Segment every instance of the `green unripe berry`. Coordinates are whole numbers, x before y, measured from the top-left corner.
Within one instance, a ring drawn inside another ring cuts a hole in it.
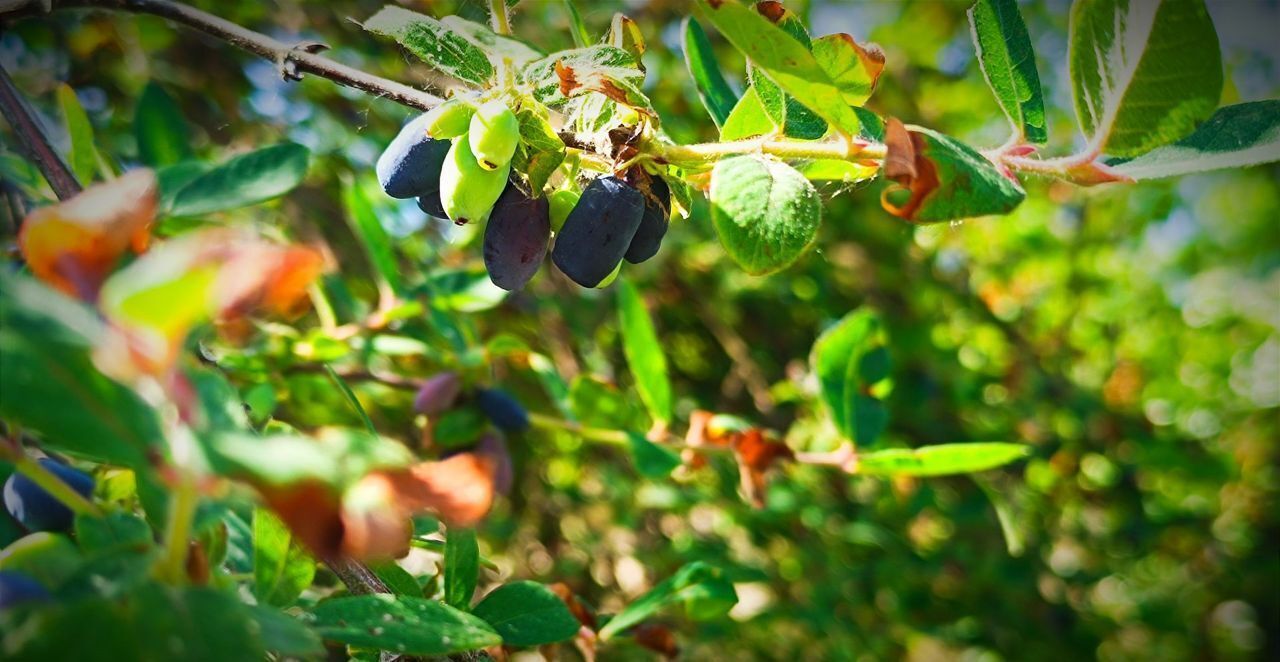
[[[552,230],[557,232],[562,228],[566,218],[578,202],[581,196],[579,192],[569,189],[559,189],[548,196],[551,226]]]
[[[620,273],[623,262],[620,260],[611,273],[609,274],[595,286],[595,289],[602,289],[606,288],[616,280]]]
[[[445,159],[440,178],[440,197],[443,208],[449,218],[459,225],[471,222],[485,222],[493,206],[507,185],[510,168],[510,162],[494,170],[486,170],[477,163],[470,146],[468,135],[464,134],[455,139]]]
[[[470,102],[455,98],[444,102],[427,113],[424,119],[426,133],[433,138],[440,139],[451,139],[462,135],[467,132],[472,118],[475,112],[475,108]]]
[[[471,149],[480,166],[487,170],[495,170],[509,164],[519,141],[519,123],[515,115],[503,101],[495,99],[480,106],[471,118],[469,133]]]

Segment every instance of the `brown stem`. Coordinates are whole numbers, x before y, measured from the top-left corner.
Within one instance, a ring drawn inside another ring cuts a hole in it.
[[[324,563],[334,572],[353,595],[363,595],[379,593],[391,593],[391,591],[383,581],[367,566],[349,557],[340,556],[324,559]]]
[[[299,79],[301,73],[310,73],[356,89],[412,107],[428,110],[439,104],[443,99],[427,92],[347,66],[314,52],[328,47],[316,43],[288,44],[195,8],[168,0],[53,0],[48,4],[51,10],[78,8],[96,8],[156,15],[198,30],[260,57],[275,62],[286,79]],[[34,1],[3,14],[0,18],[13,18],[41,13],[41,2]]]
[[[12,128],[24,150],[42,173],[57,197],[61,200],[65,200],[79,193],[83,189],[69,168],[52,146],[45,132],[13,83],[4,67],[0,64],[0,109]]]

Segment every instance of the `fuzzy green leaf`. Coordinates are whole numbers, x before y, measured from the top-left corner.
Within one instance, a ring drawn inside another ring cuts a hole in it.
[[[280,607],[290,606],[311,583],[315,573],[315,561],[294,541],[290,529],[268,510],[258,508],[253,511],[253,569],[254,579],[252,590],[259,603]]]
[[[479,618],[436,601],[416,597],[375,594],[335,598],[320,602],[310,612],[315,629],[326,639],[354,646],[390,651],[413,656],[443,655],[479,649],[502,643],[502,639],[489,625]]]
[[[174,195],[170,207],[164,211],[173,216],[195,216],[234,209],[255,204],[281,196],[295,188],[304,178],[308,167],[310,152],[306,147],[292,143],[282,143],[237,156],[193,178]]]
[[[656,332],[643,300],[637,290],[627,280],[621,280],[618,289],[618,312],[624,352],[641,399],[655,421],[665,422],[671,419],[672,399],[666,360]]]
[[[1134,159],[1111,163],[1117,173],[1139,180],[1150,179],[1230,168],[1246,167],[1280,161],[1280,101],[1269,100],[1222,107],[1192,134],[1175,143],[1163,146]]]
[[[450,527],[446,534],[444,558],[444,602],[450,606],[465,610],[469,608],[477,583],[479,574],[479,553],[475,530],[471,528]]]
[[[1031,449],[1026,445],[1002,442],[978,442],[937,445],[914,449],[889,449],[858,455],[855,473],[867,475],[888,476],[933,476],[984,471],[1027,457]]]
[[[388,5],[367,20],[362,27],[376,34],[392,38],[436,70],[463,81],[481,85],[487,84],[495,76],[495,69],[485,51],[471,40],[478,37],[474,34],[467,35],[434,18],[395,6]]]
[[[776,272],[794,263],[815,241],[821,215],[821,202],[812,184],[793,168],[778,160],[750,154],[718,161],[713,171],[710,196],[713,222],[726,251],[744,270],[753,275],[764,275]]]
[[[1222,91],[1223,76],[1218,37],[1203,0],[1077,0],[1071,9],[1068,59],[1076,109],[1082,129],[1095,147],[1108,154],[1130,158],[1186,137],[1215,111]]]
[[[976,47],[982,71],[999,104],[1017,132],[1026,140],[1033,143],[1044,143],[1047,139],[1045,111],[1042,92],[1031,41],[1015,0],[978,0],[968,13],[972,36]]]

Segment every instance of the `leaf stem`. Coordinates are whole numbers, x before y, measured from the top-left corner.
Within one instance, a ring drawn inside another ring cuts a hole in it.
[[[495,33],[506,36],[511,34],[511,27],[506,0],[489,0],[490,16],[491,27]]]
[[[165,551],[159,570],[162,578],[174,584],[185,583],[187,558],[189,550],[189,537],[194,520],[198,497],[194,477],[184,469],[179,469],[180,473],[169,514],[164,547]]]
[[[609,429],[588,427],[576,422],[557,418],[540,413],[530,412],[529,417],[530,424],[534,427],[551,430],[559,430],[573,433],[585,439],[615,445],[626,445],[629,440],[625,431]]]
[[[856,139],[844,140],[809,141],[766,139],[680,145],[651,140],[644,141],[641,146],[643,151],[664,162],[689,169],[707,168],[721,157],[740,154],[768,154],[782,158],[799,159],[824,159],[854,161],[878,161],[884,159],[886,152],[885,145]]]
[[[377,431],[366,411],[356,397],[354,393],[339,374],[329,365],[325,363],[324,368],[331,379],[340,390],[359,416],[370,434],[378,435]]]

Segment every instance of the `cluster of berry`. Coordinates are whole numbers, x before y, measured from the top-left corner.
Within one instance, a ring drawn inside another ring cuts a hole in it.
[[[417,198],[419,207],[428,214],[460,224],[489,221],[484,232],[483,257],[492,282],[506,290],[519,290],[535,275],[545,257],[553,232],[556,238],[552,258],[557,267],[573,281],[585,287],[604,287],[616,277],[624,260],[635,265],[655,255],[667,230],[671,208],[670,189],[664,180],[633,166],[623,177],[599,176],[580,192],[564,187],[545,197],[540,191],[526,192],[511,174],[511,162],[520,141],[519,120],[500,98],[477,105],[457,97],[408,123],[380,156],[375,170],[386,194],[400,199]]]

